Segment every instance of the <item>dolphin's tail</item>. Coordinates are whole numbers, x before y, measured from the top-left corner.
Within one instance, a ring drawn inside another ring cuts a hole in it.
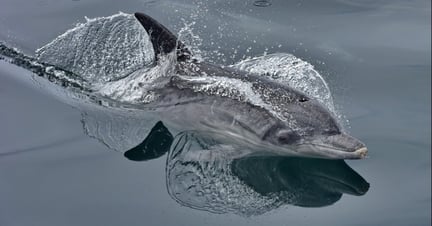
[[[135,16],[137,19],[145,29],[149,35],[153,46],[156,58],[160,54],[166,54],[171,52],[176,48],[177,56],[177,60],[180,61],[190,60],[191,52],[186,48],[184,44],[178,41],[177,37],[164,26],[149,16],[145,14],[137,12]]]

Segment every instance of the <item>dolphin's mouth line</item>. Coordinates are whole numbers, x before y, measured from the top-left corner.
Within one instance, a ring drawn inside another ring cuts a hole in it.
[[[368,150],[365,146],[359,148],[352,151],[346,151],[346,149],[339,148],[327,145],[312,143],[311,141],[310,143],[306,143],[295,145],[299,147],[303,145],[309,145],[314,146],[320,148],[324,148],[327,150],[321,150],[332,154],[341,155],[341,154],[345,155],[346,158],[365,158],[367,154]]]
[[[306,144],[311,145],[324,148],[330,149],[335,151],[348,152],[350,151],[345,151],[346,149],[335,147],[333,146],[320,144],[314,143],[310,142],[312,143],[303,143]]]
[[[366,147],[361,147],[357,149],[355,149],[352,151],[346,151],[350,149],[340,148],[328,145],[314,143],[312,142],[309,143],[304,143],[304,144],[309,145],[311,145],[324,148],[330,149],[336,151],[346,152],[349,153],[357,151],[363,148],[364,148]],[[299,146],[302,145],[303,145],[303,144],[299,144]]]

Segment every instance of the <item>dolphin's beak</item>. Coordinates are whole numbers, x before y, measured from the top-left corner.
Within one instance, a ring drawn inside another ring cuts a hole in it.
[[[316,139],[312,141],[307,143],[304,148],[309,148],[311,153],[319,156],[323,156],[327,158],[342,159],[362,159],[366,157],[368,150],[364,143],[353,137],[344,133],[328,136],[323,136]]]

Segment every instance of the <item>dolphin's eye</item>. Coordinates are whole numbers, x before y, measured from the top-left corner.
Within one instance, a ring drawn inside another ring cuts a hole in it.
[[[282,131],[278,133],[278,135],[277,139],[280,144],[291,144],[297,141],[301,138],[298,134],[292,131]]]
[[[332,128],[334,129],[325,129],[323,132],[324,135],[335,135],[340,133],[340,131],[336,128]]]
[[[300,97],[298,101],[301,102],[305,102],[309,100],[307,97],[303,96],[301,97]]]

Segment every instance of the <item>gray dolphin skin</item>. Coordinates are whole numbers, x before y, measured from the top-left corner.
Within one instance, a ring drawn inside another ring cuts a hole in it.
[[[142,13],[135,13],[135,16],[149,34],[157,59],[164,54],[176,53],[177,62],[174,76],[169,76],[168,80],[163,88],[156,88],[151,91],[155,93],[156,100],[147,106],[155,112],[166,121],[170,121],[183,129],[198,130],[202,129],[226,136],[250,146],[264,148],[270,152],[279,155],[293,155],[337,159],[360,159],[365,157],[367,153],[367,148],[362,142],[345,133],[332,114],[322,104],[300,92],[264,76],[253,74],[192,59],[191,53],[169,30],[152,18]],[[249,85],[254,94],[258,96],[266,107],[259,106],[250,101],[245,100],[245,97],[234,91],[221,92],[221,87],[208,88],[208,84],[204,78],[211,77],[221,79],[235,80]],[[273,113],[277,111],[277,116]]]

